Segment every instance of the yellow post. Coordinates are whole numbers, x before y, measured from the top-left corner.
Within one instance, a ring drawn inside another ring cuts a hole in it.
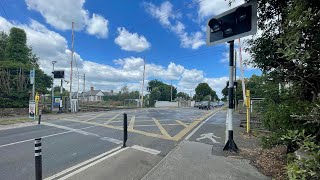
[[[246,129],[248,134],[250,131],[250,103],[251,105],[250,96],[250,90],[246,90],[246,103],[247,117],[247,121],[246,125],[247,123]]]
[[[38,115],[39,111],[38,110],[38,103],[40,99],[38,92],[37,91],[35,98],[35,107],[36,107],[35,111],[35,115]]]

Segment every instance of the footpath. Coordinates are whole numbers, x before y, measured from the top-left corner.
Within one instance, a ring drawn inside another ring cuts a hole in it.
[[[144,176],[143,180],[193,180],[197,179],[206,180],[221,180],[225,179],[232,180],[259,180],[272,179],[265,176],[258,171],[255,167],[251,165],[249,161],[240,157],[237,153],[225,152],[223,149],[225,142],[225,129],[226,111],[221,111],[201,124],[182,141],[150,171]],[[252,146],[252,143],[240,137],[241,132],[243,134],[244,129],[239,127],[240,121],[239,116],[235,113],[233,126],[234,128],[235,141],[240,150]]]

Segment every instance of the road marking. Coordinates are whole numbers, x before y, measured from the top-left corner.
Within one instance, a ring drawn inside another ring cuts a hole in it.
[[[99,163],[119,153],[129,148],[130,147],[125,147],[127,148],[123,148],[106,156],[98,160],[86,165],[75,171],[71,172],[71,173],[66,175],[66,176],[59,178],[59,180],[64,180],[69,178],[76,174],[80,173],[80,172],[85,170],[89,168],[90,167],[94,166],[94,165]]]
[[[34,141],[34,137],[33,139],[29,139],[15,142],[2,145],[0,145],[0,148],[3,147],[9,146],[22,143],[32,141]],[[42,139],[55,136],[64,134],[74,132],[72,131],[64,131],[66,132],[57,133],[45,136],[40,137],[42,138]],[[87,129],[92,127],[96,127],[94,126],[87,126],[89,127],[81,128],[82,129]]]
[[[137,145],[133,145],[131,148],[145,152],[155,155],[159,155],[158,154],[162,152],[154,149],[144,147]]]
[[[80,168],[80,167],[97,160],[101,158],[118,150],[121,149],[122,146],[119,146],[117,147],[97,156],[85,161],[81,163],[64,170],[52,176],[45,178],[45,180],[51,180],[56,178],[76,169]]]
[[[86,120],[84,121],[90,121],[91,120],[96,119],[96,118],[106,114],[107,113],[102,113],[100,114],[99,114],[93,117]]]
[[[153,118],[152,118],[157,126],[158,126],[159,129],[164,136],[168,137],[172,138],[171,137],[168,133],[159,122],[157,119]]]
[[[110,119],[106,122],[103,124],[108,124],[113,120],[119,116],[121,114],[118,114],[116,115]]]
[[[153,125],[135,125],[135,127],[157,127],[159,126],[155,125],[151,124]],[[162,124],[162,126],[180,126],[180,124]]]
[[[65,126],[54,124],[46,122],[41,123],[44,125],[53,127],[66,130],[74,132],[85,135],[89,135],[98,136],[98,135],[88,132],[80,130],[81,129],[76,129]]]
[[[190,133],[185,139],[186,140],[188,140],[198,129],[210,119],[218,113],[220,111],[216,112],[210,116],[210,114],[208,118],[207,116],[207,119],[204,121]],[[196,124],[192,127],[196,127],[194,126],[198,124]],[[189,127],[192,125],[187,126]]]
[[[188,127],[188,125],[184,123],[179,120],[176,120],[176,122],[185,127]]]
[[[215,136],[214,133],[204,133],[206,134],[201,134],[199,139],[198,137],[196,140],[199,141],[203,139],[209,139],[214,143],[221,143],[217,141],[213,138],[220,138],[222,137]]]
[[[108,137],[102,137],[99,139],[104,140],[106,140],[110,142],[112,142],[116,144],[122,144],[122,141],[120,140],[115,139]]]
[[[131,120],[128,128],[129,130],[133,130],[133,128],[135,121],[135,116],[134,114],[131,118]]]
[[[72,128],[64,126],[53,124],[45,122],[42,123],[45,125],[46,125],[54,127],[63,129],[67,130],[81,134],[86,135],[90,135],[98,137],[102,140],[105,140],[111,142],[111,143],[120,144],[123,142],[121,141],[113,138],[107,137],[101,137],[100,135],[84,131],[77,129]]]

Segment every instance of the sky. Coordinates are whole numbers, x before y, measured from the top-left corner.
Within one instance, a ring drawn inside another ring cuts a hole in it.
[[[160,80],[168,84],[172,83],[180,91],[193,95],[195,87],[202,82],[208,83],[217,93],[221,99],[221,91],[225,86],[228,79],[228,69],[229,47],[227,43],[213,46],[207,46],[205,41],[206,35],[206,22],[212,17],[238,5],[243,4],[242,0],[236,0],[230,8],[226,0],[202,0],[168,1],[157,0],[141,1],[132,1],[124,0],[110,1],[98,0],[94,1],[74,0],[0,0],[0,30],[7,32],[14,26],[24,29],[27,35],[27,43],[39,58],[40,68],[46,73],[50,75],[52,71],[52,61],[56,61],[55,70],[65,70],[65,80],[70,81],[70,69],[72,42],[72,22],[74,22],[74,36],[73,87],[73,91],[77,91],[79,83],[79,92],[83,91],[83,77],[85,73],[85,88],[86,92],[92,87],[105,91],[118,91],[125,85],[131,90],[141,90],[141,84],[143,76],[143,65],[145,60],[146,65],[145,84],[154,79]],[[260,70],[254,68],[249,65],[244,67],[244,76],[249,77],[253,74],[261,74]],[[247,61],[250,57],[249,52],[242,51],[242,59]],[[239,50],[238,41],[235,42],[238,55]],[[69,84],[64,83],[64,88],[70,88]],[[59,81],[55,80],[55,85],[59,85]],[[242,42],[242,48],[247,47]],[[237,61],[239,68],[239,57]]]

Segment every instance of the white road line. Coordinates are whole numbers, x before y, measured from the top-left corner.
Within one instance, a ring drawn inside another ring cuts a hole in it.
[[[87,166],[82,167],[79,169],[70,173],[71,174],[67,174],[66,176],[59,178],[59,180],[63,180],[67,179],[76,174],[77,174],[82,171],[90,167],[94,166],[94,165],[99,163],[115,155],[129,148],[127,147],[125,148],[123,148],[106,156],[98,160],[86,165]]]
[[[120,144],[122,143],[122,141],[108,137],[101,137],[100,135],[84,131],[77,129],[72,128],[60,125],[53,124],[49,123],[44,123],[42,124],[50,126],[63,129],[67,130],[81,134],[86,135],[90,135],[98,137],[102,140],[105,140],[111,142],[111,143]]]
[[[80,134],[87,135],[91,135],[96,136],[98,135],[89,132],[83,131],[79,129],[76,129],[65,126],[54,124],[46,122],[43,122],[42,124],[47,126],[51,126],[57,128],[66,130],[75,132]]]
[[[160,151],[153,149],[144,147],[137,145],[133,145],[131,148],[145,152],[155,155],[157,155],[162,151]]]
[[[2,145],[0,145],[0,149],[2,147],[4,147],[8,146],[22,143],[30,141],[34,141],[34,137],[33,139],[29,139],[21,141],[19,141],[15,142]],[[46,138],[55,136],[64,134],[69,133],[74,131],[66,131],[64,132],[58,133],[45,136],[40,137],[42,138]],[[87,126],[89,127],[81,128],[82,129],[87,129],[92,127],[96,127],[94,126]]]
[[[103,137],[99,139],[104,140],[106,140],[110,142],[112,142],[116,144],[122,144],[122,141],[120,140],[115,139],[108,137]]]
[[[43,180],[51,180],[56,178],[76,169],[81,170],[77,168],[79,168],[87,164],[90,165],[89,163],[93,162],[109,154],[111,155],[111,153],[118,152],[117,150],[121,149],[122,146],[119,146],[117,147],[97,156],[83,162],[71,167],[60,172],[52,176],[46,178]],[[73,172],[69,174],[61,178],[61,179],[63,178],[65,179],[72,176],[72,175],[77,174]],[[124,147],[123,151],[125,149]]]
[[[186,140],[188,140],[198,129],[210,119],[214,116],[219,112],[221,111],[219,111],[215,113],[209,117],[204,121],[190,133],[185,139]]]

